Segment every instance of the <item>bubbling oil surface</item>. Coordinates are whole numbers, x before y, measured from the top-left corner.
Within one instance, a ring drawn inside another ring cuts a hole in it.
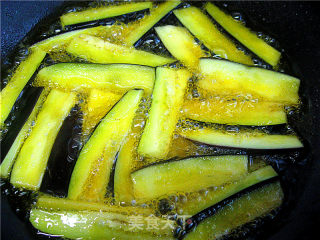
[[[289,187],[297,180],[300,165],[305,164],[306,154],[303,150],[283,150],[263,152],[254,150],[234,149],[212,146],[193,142],[178,135],[174,134],[169,153],[166,159],[181,159],[194,156],[230,154],[249,154],[249,173],[268,164],[272,165],[280,175],[284,190],[287,195],[284,209],[291,205],[296,193]],[[46,171],[40,191],[57,196],[66,196],[70,179],[74,165],[82,147],[90,136],[83,136],[81,131],[83,118],[81,108],[81,103],[85,102],[86,94],[82,94],[78,105],[74,108],[64,122],[52,150]],[[97,32],[96,36],[120,44],[118,40],[125,27],[125,23],[142,18],[145,12],[124,15],[120,17],[67,27],[67,31],[62,29],[56,15],[48,25],[42,23],[26,36],[19,45],[14,57],[7,66],[2,78],[2,86],[6,85],[18,65],[26,56],[31,45],[41,40],[72,30],[81,29],[88,26],[107,25],[114,24],[115,30],[109,35]],[[8,119],[5,123],[5,128],[1,130],[1,150],[3,150],[2,159],[14,140],[14,136],[18,134],[17,128],[20,129],[27,115],[21,116],[21,111],[27,110],[31,113],[32,107],[30,98],[38,98],[32,85],[33,77],[23,90]],[[20,217],[28,221],[28,212],[38,193],[19,190],[2,181],[2,192],[7,195],[11,206]],[[168,214],[176,217],[178,213],[174,210],[175,203],[187,201],[192,198],[201,201],[202,197],[206,192],[214,190],[209,188],[197,193],[182,193],[172,196],[164,197],[144,204],[154,209],[155,215]],[[131,134],[136,140],[135,146],[137,147],[143,128],[148,117],[148,112],[151,102],[151,98],[147,97],[142,100],[133,122]],[[153,28],[135,44],[136,48],[168,56],[170,55],[155,33]],[[63,47],[51,51],[39,68],[62,62],[86,62],[67,53]],[[286,124],[281,126],[253,127],[245,127],[249,129],[258,129],[268,133],[292,133],[292,128]],[[268,220],[264,218],[249,224],[235,233],[238,237],[249,232],[255,232]],[[100,2],[87,4],[81,3],[73,3],[65,8],[64,12],[76,11],[108,4]],[[156,160],[145,159],[136,153],[132,171],[145,167]],[[188,84],[187,99],[203,97],[195,87],[196,79],[191,79]],[[169,14],[155,26],[169,24],[182,26],[173,14]],[[176,127],[189,128],[198,127],[200,123],[186,119],[181,119]],[[236,132],[244,126],[213,125],[226,131]],[[279,45],[276,41],[263,33],[258,33],[260,37],[272,44]],[[253,55],[256,65],[265,68],[271,67]],[[112,197],[112,186],[109,186],[107,202],[114,204]],[[195,5],[202,8],[202,3],[184,2],[183,6]],[[232,16],[239,21],[245,21],[240,13],[237,13]],[[300,109],[288,109],[289,118]],[[286,61],[280,64],[279,71],[284,71],[282,67],[286,65]],[[278,215],[273,211],[268,218],[273,218]],[[238,44],[239,49],[248,50],[244,47]],[[209,52],[203,44],[202,48]],[[210,53],[213,57],[215,53]],[[132,205],[136,205],[133,201]]]

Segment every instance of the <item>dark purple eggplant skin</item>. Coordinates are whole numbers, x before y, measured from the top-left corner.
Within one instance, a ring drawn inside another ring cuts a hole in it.
[[[276,218],[277,223],[262,227],[259,239],[285,240],[304,239],[314,239],[320,218],[320,142],[320,54],[319,33],[320,19],[319,14],[320,2],[290,2],[258,1],[240,2],[228,2],[228,10],[244,13],[247,22],[252,23],[259,29],[277,39],[281,47],[285,49],[285,54],[291,64],[294,75],[302,79],[300,94],[304,103],[301,113],[289,119],[290,123],[308,144],[309,155],[299,163],[293,163],[291,167],[299,169],[299,178],[292,187],[297,193],[294,206],[288,206],[289,211]],[[7,62],[14,53],[14,48],[23,37],[42,19],[58,9],[65,2],[53,1],[1,1],[1,55],[2,65]],[[27,240],[36,239],[49,239],[31,232],[31,227],[19,218],[9,204],[6,195],[1,194],[1,239],[23,239]],[[307,165],[302,163],[307,160]]]

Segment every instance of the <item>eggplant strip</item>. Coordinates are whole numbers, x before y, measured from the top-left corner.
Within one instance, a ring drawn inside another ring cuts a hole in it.
[[[253,62],[250,56],[246,55],[243,51],[239,50],[235,44],[231,40],[218,30],[218,29],[213,23],[208,16],[203,13],[200,9],[191,6],[191,7],[179,9],[174,11],[175,15],[183,25],[209,49],[214,52],[215,55],[228,60],[245,64],[249,65],[253,65]]]
[[[189,33],[187,29],[171,25],[165,25],[167,26],[155,27],[156,32],[165,46],[173,56],[182,62],[183,64],[192,69],[197,70],[200,58],[206,56],[202,50],[199,44],[196,43],[194,37]]]
[[[109,111],[121,98],[124,95],[111,92],[98,90],[96,89],[92,89],[89,93],[89,94],[83,107],[83,115],[82,132],[84,136],[89,136],[94,128],[99,122]]]
[[[143,156],[160,159],[164,158],[168,153],[175,128],[179,115],[179,111],[182,105],[185,92],[187,86],[187,82],[191,75],[186,69],[177,69],[158,67],[156,70],[156,80],[152,98],[152,102],[149,114],[138,148],[138,152]]]
[[[72,90],[77,90],[82,91],[86,89],[100,89],[106,91],[110,91],[118,93],[122,93],[132,89],[145,89],[146,94],[150,94],[153,88],[155,77],[155,69],[145,66],[122,64],[112,64],[108,65],[96,64],[66,63],[59,63],[42,69],[39,71],[34,84],[36,86],[59,88],[71,91]]]
[[[35,228],[45,233],[62,236],[69,239],[103,239],[107,240],[116,239],[126,240],[137,239],[145,240],[168,239],[174,239],[171,227],[162,228],[165,226],[176,226],[174,221],[162,219],[154,216],[150,217],[113,213],[94,211],[46,211],[34,208],[30,211],[30,222]],[[148,224],[152,220],[158,224],[160,228],[150,228]],[[135,225],[138,220],[138,227]]]
[[[76,102],[76,95],[73,93],[66,93],[56,90],[52,90],[44,103],[41,110],[36,118],[35,124],[30,134],[25,141],[19,153],[16,161],[12,170],[10,181],[14,186],[34,190],[39,190],[53,144],[63,122]]]
[[[182,130],[178,133],[182,136],[195,141],[211,145],[230,147],[238,148],[251,149],[283,149],[298,148],[302,148],[303,146],[298,137],[294,135],[274,135],[268,134],[258,131],[251,131],[241,130],[238,132],[228,132],[224,130],[220,130],[207,127],[202,128],[190,129]]]
[[[218,97],[214,97],[211,99],[185,99],[182,109],[184,117],[204,122],[233,125],[248,125],[253,126],[274,125],[287,123],[287,118],[286,113],[282,104],[280,104],[269,102],[262,102],[257,100],[249,101],[245,99],[229,99]]]
[[[229,33],[240,42],[259,57],[271,65],[276,66],[279,62],[281,55],[279,51],[272,47],[262,39],[260,38],[254,33],[246,27],[240,22],[237,21],[230,16],[225,13],[213,4],[208,2],[205,7],[206,11]]]
[[[89,200],[95,202],[102,201],[104,200],[108,185],[113,163],[117,153],[120,147],[127,135],[131,127],[132,122],[141,99],[143,92],[142,90],[131,90],[121,99],[103,119],[95,130],[90,138],[81,151],[73,171],[69,186],[68,194],[68,198],[74,200]]]
[[[1,104],[0,126],[2,126],[7,118],[13,106],[20,94],[23,89],[37,69],[41,63],[44,58],[46,54],[45,52],[37,48],[33,49],[26,59],[21,62],[6,86],[2,90],[0,94],[0,106]]]
[[[229,62],[224,60],[208,59],[200,59],[200,71],[202,75],[199,80],[198,85],[200,88],[212,93],[216,93],[220,95],[251,95],[259,98],[263,100],[286,104],[289,105],[298,104],[299,100],[298,89],[299,91],[300,80],[294,77],[281,73],[256,67],[249,67],[241,64]]]
[[[216,204],[241,191],[254,185],[277,176],[277,174],[271,166],[266,166],[248,174],[248,175],[233,183],[230,183],[216,189],[212,190],[208,189],[206,195],[201,197],[201,201],[198,200],[198,198],[191,198],[184,202],[178,202],[176,205],[176,209],[179,214],[190,215],[194,215]]]
[[[145,201],[182,192],[189,192],[198,191],[213,186],[219,186],[228,182],[236,181],[247,174],[248,168],[248,160],[247,156],[228,155],[212,157],[212,156],[190,158],[176,161],[169,161],[152,165],[132,173],[131,175],[133,182],[133,188],[135,199],[138,201]]]
[[[27,120],[23,126],[19,133],[15,139],[14,142],[10,148],[10,149],[0,166],[1,172],[0,170],[0,174],[1,178],[9,178],[10,173],[13,165],[16,159],[23,144],[28,136],[28,135],[32,130],[32,125],[41,109],[46,98],[48,94],[48,91],[44,90],[43,90],[37,101],[37,102]]]
[[[32,48],[30,49],[39,48],[48,53],[52,51],[65,48],[69,43],[72,39],[82,34],[89,34],[95,36],[104,36],[111,37],[114,30],[115,31],[117,27],[116,25],[108,25],[106,26],[100,26],[83,29],[68,32],[64,33],[48,38],[37,43],[36,43],[30,47]]]
[[[278,208],[281,204],[283,200],[283,193],[279,182],[269,184],[251,192],[235,200],[221,209],[219,209],[217,213],[201,222],[195,229],[186,235],[185,240],[212,239],[217,239],[228,234],[233,230],[240,226],[252,221],[257,218],[264,216],[274,209]]]
[[[126,214],[135,215],[142,215],[147,216],[152,214],[153,210],[150,208],[135,207],[129,206],[125,207],[114,205],[107,204],[103,203],[97,203],[85,201],[77,201],[64,198],[59,198],[46,195],[41,195],[37,200],[35,207],[42,210],[55,211],[98,211],[112,213]]]
[[[133,47],[128,47],[108,42],[96,37],[88,35],[82,34],[71,41],[66,50],[70,53],[76,56],[87,60],[94,63],[117,63],[134,64],[141,65],[150,66],[154,67],[164,65],[173,62],[177,60],[171,58],[165,57],[148,52],[139,50],[137,50]]]
[[[65,14],[60,17],[61,24],[63,27],[68,25],[72,25],[80,23],[92,21],[102,19],[109,18],[125,14],[142,10],[147,9],[152,7],[152,2],[132,2],[132,3],[113,5],[106,6],[95,8],[90,8],[82,11],[70,12]]]
[[[133,189],[133,183],[131,177],[132,168],[134,163],[137,158],[136,154],[138,138],[134,133],[130,133],[125,142],[121,148],[119,152],[116,164],[115,172],[114,177],[114,197],[116,202],[122,202],[131,203],[132,200],[134,200]]]
[[[126,44],[130,46],[133,45],[146,33],[158,22],[164,17],[172,10],[180,4],[182,2],[179,0],[174,0],[172,1],[167,1],[163,3],[162,3],[155,7],[150,9],[150,14],[145,16],[141,19],[137,21],[128,24],[128,25],[122,33],[123,35],[123,40]]]

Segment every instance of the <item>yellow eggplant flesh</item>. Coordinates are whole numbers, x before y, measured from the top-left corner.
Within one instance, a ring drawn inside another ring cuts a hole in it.
[[[21,62],[13,74],[7,85],[3,88],[0,94],[0,104],[1,108],[0,115],[0,126],[2,126],[7,118],[13,106],[20,94],[23,89],[37,69],[47,53],[37,48],[33,49],[26,59]]]
[[[230,132],[223,130],[204,127],[205,128],[188,129],[180,131],[180,135],[189,139],[199,142],[211,145],[230,147],[238,148],[251,149],[280,149],[301,148],[304,146],[296,135],[288,135],[268,134],[258,131],[241,130],[238,132]]]
[[[206,11],[230,34],[245,46],[259,57],[271,65],[276,66],[279,62],[281,55],[281,53],[266,42],[262,39],[258,37],[256,33],[253,32],[249,29],[242,23],[234,19],[229,15],[228,15],[212,3],[207,3],[205,6]]]
[[[48,234],[61,236],[70,239],[83,239],[106,240],[119,239],[123,240],[140,239],[142,240],[147,239],[153,240],[158,239],[174,239],[171,227],[162,228],[165,226],[172,226],[174,229],[175,222],[171,220],[165,220],[154,216],[150,217],[146,217],[137,215],[132,215],[94,211],[46,211],[39,209],[33,208],[30,213],[30,223],[37,229]],[[159,229],[151,228],[147,226],[150,219],[159,224]]]
[[[174,161],[170,161],[162,163],[154,164],[134,172],[131,175],[133,182],[133,186],[134,196],[137,201],[146,201],[173,194],[197,191],[210,187],[219,186],[229,182],[235,181],[246,175],[248,170],[248,160],[247,156],[228,155],[224,156],[215,156],[197,157]]]
[[[298,89],[299,91],[300,80],[294,77],[281,73],[256,67],[249,67],[241,64],[229,62],[224,60],[208,59],[200,59],[200,71],[202,75],[199,80],[198,85],[200,88],[212,93],[217,93],[221,95],[248,95],[269,101],[290,105],[299,103]]]
[[[82,91],[86,89],[92,89],[92,88],[120,93],[133,89],[145,89],[146,94],[150,94],[153,88],[155,77],[155,69],[150,67],[144,66],[124,64],[109,64],[111,65],[95,64],[69,63],[60,63],[41,69],[37,75],[34,85],[38,86],[55,88],[59,88],[67,90],[75,90]]]
[[[150,208],[127,206],[126,207],[114,205],[103,203],[97,203],[85,201],[77,201],[64,198],[53,197],[49,195],[41,195],[37,200],[35,207],[39,209],[51,211],[99,211],[104,212],[124,214],[137,215],[142,215],[147,216],[152,214],[153,210]]]
[[[221,209],[219,209],[217,213],[201,222],[192,232],[188,233],[184,239],[188,240],[209,239],[217,239],[228,234],[233,230],[242,225],[252,221],[257,218],[265,216],[271,211],[279,207],[283,200],[283,192],[279,182],[269,184],[251,192],[235,200]]]
[[[111,92],[99,90],[97,89],[93,89],[91,90],[90,90],[89,94],[83,107],[83,115],[82,132],[84,136],[89,136],[95,127],[99,122],[110,110],[121,98],[124,95]]]
[[[65,14],[60,17],[61,24],[64,28],[64,26],[87,22],[102,19],[109,18],[129,13],[139,11],[153,7],[152,6],[152,2],[132,2],[132,3],[112,5],[107,6],[103,6],[95,8],[91,8],[81,11],[70,12]]]
[[[144,18],[128,24],[124,29],[124,31],[122,31],[122,38],[123,42],[130,46],[133,45],[146,33],[158,22],[164,17],[172,10],[180,4],[182,2],[179,0],[174,0],[172,1],[167,1],[160,4],[150,9],[150,13],[149,15],[145,15]]]
[[[95,130],[90,138],[81,151],[73,171],[69,186],[68,194],[68,198],[74,200],[88,200],[94,202],[103,201],[106,194],[113,163],[121,145],[126,137],[131,127],[132,122],[144,91],[140,90],[131,90],[121,99],[103,119]]]
[[[188,215],[192,216],[224,200],[241,191],[254,185],[277,176],[277,174],[271,166],[267,166],[250,173],[237,181],[214,189],[207,189],[206,194],[196,197],[188,199],[187,201],[179,202],[176,205],[176,209],[179,214]]]
[[[116,202],[123,203],[130,203],[134,200],[133,191],[133,183],[131,178],[131,174],[134,164],[138,157],[136,153],[138,139],[136,134],[130,133],[125,142],[121,148],[119,152],[116,164],[114,176],[114,197]]]
[[[0,166],[0,177],[3,178],[9,178],[10,173],[13,165],[16,159],[23,144],[28,136],[28,134],[32,131],[32,127],[33,123],[36,119],[38,114],[39,113],[48,94],[48,90],[43,90],[36,103],[30,115],[17,136],[14,141],[3,161]]]
[[[157,34],[162,42],[170,53],[176,58],[180,61],[186,66],[192,69],[197,70],[200,58],[206,56],[202,50],[199,44],[196,43],[194,37],[189,33],[187,29],[171,25],[164,26],[160,26],[155,28]]]
[[[137,50],[133,47],[129,47],[112,43],[96,37],[84,34],[82,34],[71,41],[66,50],[73,55],[87,60],[87,61],[95,63],[102,63],[106,64],[111,63],[117,63],[134,64],[141,65],[150,66],[154,67],[164,65],[173,62],[177,60],[171,58],[162,56],[141,50]]]
[[[191,73],[184,69],[178,69],[159,67],[156,70],[156,81],[152,96],[152,102],[145,128],[144,128],[138,148],[138,152],[143,156],[160,159],[164,158],[168,153],[175,128],[178,121],[179,113],[181,107],[183,103],[183,100],[188,80],[191,76]]]
[[[184,117],[204,122],[233,125],[248,125],[253,126],[274,125],[287,123],[287,118],[286,113],[282,104],[280,104],[269,102],[265,102],[257,100],[237,99],[230,99],[218,97],[213,97],[213,98],[185,100],[182,109]]]
[[[216,56],[236,62],[249,65],[253,65],[253,62],[250,56],[246,55],[243,51],[239,50],[235,44],[229,38],[219,31],[219,30],[206,14],[204,14],[200,9],[191,6],[191,7],[179,9],[174,11],[175,15],[184,26],[196,37],[210,50],[213,51]]]
[[[63,33],[46,39],[36,43],[30,47],[31,49],[35,48],[39,48],[48,53],[49,53],[56,50],[60,50],[66,48],[70,41],[75,38],[82,34],[89,34],[95,36],[112,38],[112,33],[116,30],[117,26],[115,25],[108,25],[106,26],[100,26],[82,29]]]
[[[39,190],[51,151],[53,145],[56,137],[64,120],[68,115],[71,109],[76,104],[76,95],[73,93],[66,93],[56,90],[52,90],[49,94],[36,118],[35,123],[30,134],[25,141],[19,153],[16,161],[13,167],[10,179],[10,183],[15,186],[32,190]]]

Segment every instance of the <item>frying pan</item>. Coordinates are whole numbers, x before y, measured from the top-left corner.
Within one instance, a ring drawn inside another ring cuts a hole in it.
[[[292,183],[296,193],[293,206],[289,211],[279,218],[274,219],[273,223],[262,227],[258,236],[249,236],[249,239],[269,239],[273,240],[311,239],[318,235],[317,227],[320,223],[320,60],[320,17],[319,13],[320,7],[320,2],[303,2],[245,1],[235,2],[228,2],[229,10],[243,13],[246,20],[255,25],[262,31],[274,37],[280,42],[281,47],[285,49],[285,53],[292,67],[292,74],[302,79],[300,95],[305,103],[299,118],[293,119],[295,129],[305,141],[307,154],[306,164],[297,164],[299,172],[299,178]],[[59,13],[59,7],[66,3],[58,1],[1,1],[1,57],[2,63],[6,63],[14,53],[13,49],[19,42],[41,19],[45,18],[44,22],[49,19],[48,15],[53,12]],[[1,199],[1,239],[42,239],[43,237],[35,234],[30,230],[30,226],[17,217],[3,193]]]

